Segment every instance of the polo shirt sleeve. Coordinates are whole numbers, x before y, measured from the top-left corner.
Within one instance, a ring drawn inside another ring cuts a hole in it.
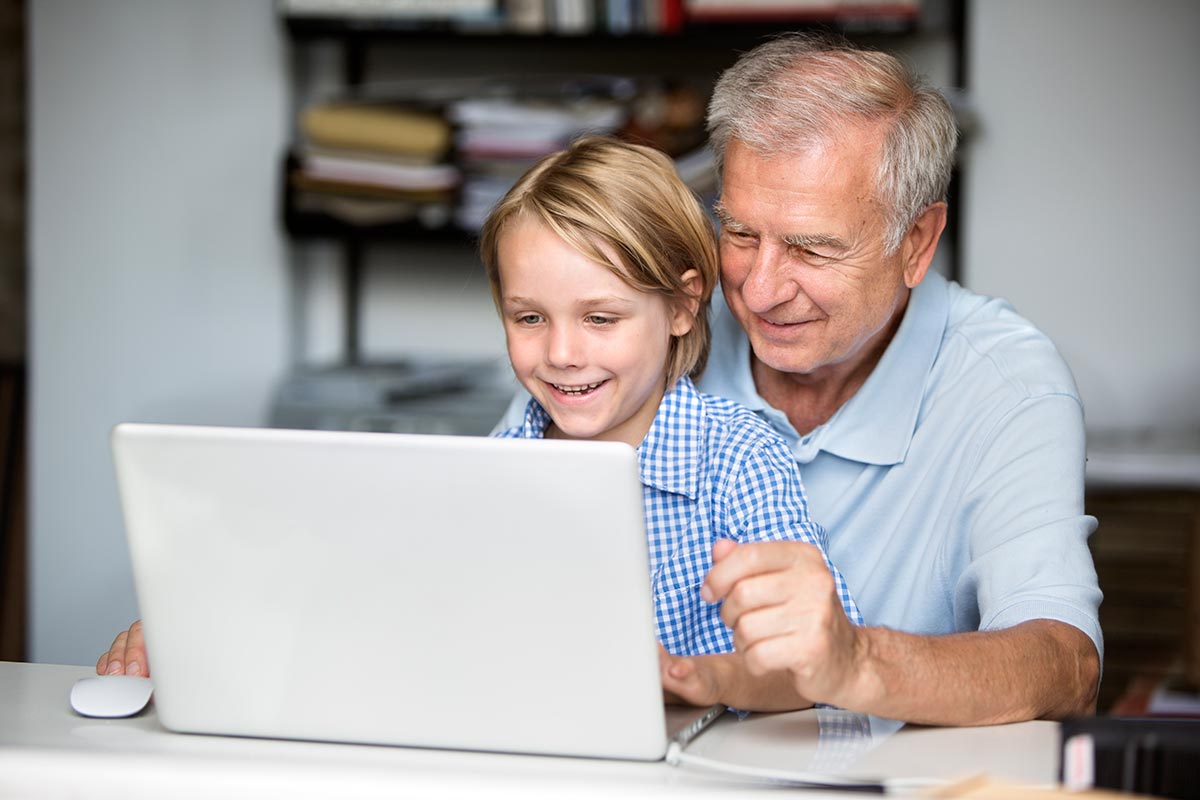
[[[1087,540],[1096,527],[1096,519],[1084,514],[1085,439],[1082,408],[1076,398],[1061,393],[1025,398],[997,422],[982,442],[961,506],[961,524],[967,529],[968,564],[953,586],[954,611],[959,631],[977,625],[980,630],[1004,629],[1032,619],[1052,619],[1072,625],[1091,637],[1101,658],[1104,647],[1097,614],[1101,596]]]
[[[826,533],[809,515],[808,503],[797,464],[782,440],[763,440],[748,450],[740,467],[733,473],[725,496],[726,512],[731,520],[726,529],[740,543],[771,541],[799,541],[816,546],[834,578],[837,592],[848,618],[856,624],[863,624],[863,618],[840,571],[831,563],[826,552]]]

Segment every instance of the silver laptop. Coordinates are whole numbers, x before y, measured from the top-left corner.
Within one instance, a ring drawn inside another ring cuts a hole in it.
[[[636,453],[625,444],[501,440],[465,437],[121,424],[111,439],[138,600],[144,623],[159,720],[170,731],[646,760],[663,758],[673,737],[662,702]],[[697,714],[672,715],[672,725],[697,733]]]

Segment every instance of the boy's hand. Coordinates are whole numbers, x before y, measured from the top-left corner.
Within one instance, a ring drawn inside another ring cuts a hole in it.
[[[734,654],[685,657],[670,654],[659,644],[660,673],[664,692],[664,699],[666,703],[700,706],[708,706],[721,701],[722,693],[721,675],[726,674],[728,665],[721,662]]]
[[[812,703],[795,692],[788,671],[779,671],[764,675],[752,675],[748,670],[742,657],[737,653],[730,653],[684,657],[669,654],[660,646],[660,664],[665,703],[707,706],[717,703],[748,711],[787,711],[810,707]]]
[[[133,622],[128,630],[120,633],[114,640],[109,650],[102,654],[98,660],[96,667],[97,674],[125,674],[133,676],[150,677],[150,670],[146,653],[141,620]]]
[[[852,708],[851,694],[864,658],[865,640],[847,618],[836,593],[834,581],[819,551],[813,545],[795,542],[765,542],[740,545],[728,540],[718,540],[714,546],[714,564],[702,586],[701,595],[708,603],[723,600],[722,619],[734,632],[734,644],[751,676],[765,677],[778,672],[789,674],[794,692],[811,700]]]

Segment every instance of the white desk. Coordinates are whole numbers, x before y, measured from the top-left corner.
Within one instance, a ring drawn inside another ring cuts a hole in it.
[[[371,797],[408,798],[510,797],[533,798],[668,798],[718,794],[737,795],[756,790],[755,783],[686,766],[317,743],[173,734],[161,728],[152,707],[137,717],[117,721],[80,718],[69,708],[68,696],[75,679],[92,674],[92,668],[0,662],[0,797],[164,798],[263,797],[314,798]],[[687,749],[706,757],[789,770],[823,769],[864,777],[926,777],[956,779],[984,772],[993,778],[1027,784],[1052,784],[1057,770],[1058,725],[1045,722],[972,729],[902,728],[876,720],[874,737],[862,734],[871,727],[869,718],[838,712],[807,712],[722,718]],[[845,800],[845,793],[804,794]]]

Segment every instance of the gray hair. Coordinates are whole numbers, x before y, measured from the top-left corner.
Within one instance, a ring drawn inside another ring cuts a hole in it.
[[[889,124],[875,178],[877,196],[891,216],[885,242],[888,253],[896,251],[911,225],[929,205],[946,199],[958,134],[953,112],[944,97],[900,59],[884,52],[861,49],[845,41],[818,34],[784,34],[742,55],[718,80],[708,110],[709,139],[720,171],[730,139],[735,139],[764,157],[793,153],[833,136],[848,126],[884,122]]]

